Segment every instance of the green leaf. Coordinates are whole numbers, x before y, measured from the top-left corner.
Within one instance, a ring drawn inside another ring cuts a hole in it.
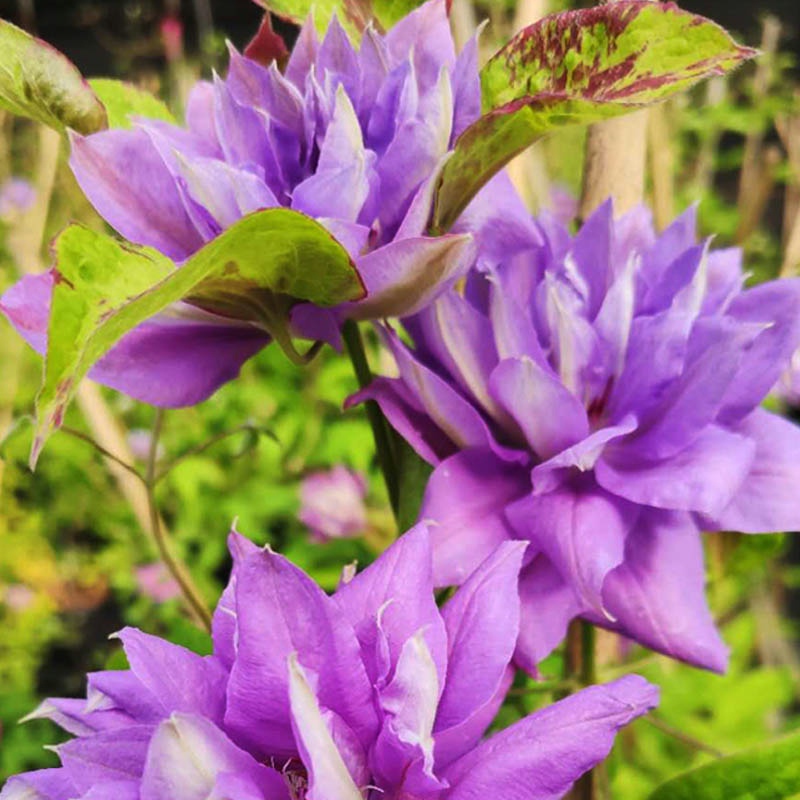
[[[661,785],[650,796],[649,800],[787,800],[800,797],[800,731],[774,742],[720,759],[685,773]]]
[[[108,127],[106,111],[101,102],[73,64],[62,54],[47,44],[4,20],[0,20],[0,107],[18,115],[28,117],[43,123],[63,133],[66,127],[83,134],[89,134]]]
[[[371,4],[371,8],[373,20],[377,21],[384,30],[388,30],[398,22],[423,3],[417,0],[374,0]],[[448,0],[447,5],[448,13],[452,2]]]
[[[297,212],[279,207],[252,213],[233,225],[178,267],[167,257],[151,248],[126,245],[111,237],[77,225],[69,226],[56,240],[56,269],[43,382],[37,401],[37,422],[30,463],[34,465],[47,438],[62,422],[64,414],[79,382],[94,364],[128,332],[181,299],[225,316],[259,323],[276,338],[286,333],[286,314],[297,299],[328,306],[364,297],[364,287],[347,252],[319,223]]]
[[[354,43],[358,42],[367,25],[371,23],[380,32],[387,30],[409,13],[422,4],[421,0],[257,0],[264,8],[278,16],[297,25],[302,25],[312,12],[316,29],[321,35],[326,32],[334,13]]]
[[[462,134],[449,161],[444,166],[437,194],[433,226],[435,233],[447,231],[480,188],[515,155],[549,132],[566,125],[590,124],[660,101],[710,75],[726,73],[756,52],[737,45],[724,29],[702,17],[682,11],[673,4],[625,0],[593,8],[550,15],[522,31],[489,60],[481,72],[483,116]]]
[[[161,120],[172,123],[176,122],[175,118],[165,104],[152,94],[131,84],[121,81],[103,78],[89,79],[90,87],[105,107],[107,113],[109,126],[113,128],[127,128],[131,126],[130,116],[136,116]]]

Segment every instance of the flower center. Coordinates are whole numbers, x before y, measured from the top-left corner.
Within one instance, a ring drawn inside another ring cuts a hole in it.
[[[288,787],[291,800],[305,800],[308,788],[308,776],[306,768],[299,759],[294,758],[290,758],[282,764],[276,762],[275,759],[271,759],[270,766],[281,772]]]
[[[613,386],[614,381],[613,377],[609,377],[601,393],[595,396],[587,405],[587,414],[589,421],[590,427],[593,431],[605,425],[604,415]]]

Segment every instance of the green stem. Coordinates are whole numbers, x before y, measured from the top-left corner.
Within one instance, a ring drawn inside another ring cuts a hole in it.
[[[152,535],[162,561],[179,586],[184,597],[192,613],[202,624],[206,631],[211,632],[211,615],[199,591],[193,582],[187,568],[171,552],[160,518],[155,496],[157,453],[158,443],[163,425],[164,415],[163,409],[157,409],[150,442],[145,479]]]
[[[567,635],[567,642],[565,656],[565,678],[574,680],[581,686],[589,686],[596,682],[596,631],[593,625],[583,620],[575,619],[570,624]],[[595,770],[591,770],[581,777],[575,784],[568,796],[569,800],[598,800],[597,783]]]
[[[316,356],[324,345],[324,342],[316,341],[304,352],[299,351],[293,341],[289,324],[289,317],[293,299],[284,295],[264,291],[258,294],[257,300],[248,304],[250,309],[263,328],[273,339],[292,363],[298,366],[307,366]]]
[[[596,628],[590,623],[585,621],[581,621],[581,648],[582,652],[581,665],[581,680],[584,686],[589,686],[595,684],[597,679],[596,674]]]
[[[396,465],[396,455],[390,429],[376,401],[368,400],[365,404],[367,417],[371,427],[379,463],[386,486],[391,506],[397,520],[399,512],[399,478]],[[343,339],[359,385],[363,389],[371,383],[373,377],[367,359],[361,334],[357,322],[348,319],[342,329]]]

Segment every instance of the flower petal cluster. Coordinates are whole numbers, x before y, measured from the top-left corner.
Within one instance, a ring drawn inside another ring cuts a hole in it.
[[[87,700],[48,699],[34,715],[52,719],[76,737],[57,748],[62,767],[13,776],[0,793],[1,800],[57,800],[109,797],[125,800],[193,800],[234,797],[238,800],[428,800],[471,800],[493,795],[542,800],[563,796],[577,777],[607,755],[618,728],[656,705],[657,689],[635,675],[604,686],[591,687],[483,739],[510,683],[519,619],[517,578],[526,545],[506,542],[493,553],[440,610],[434,600],[428,531],[421,525],[404,536],[372,565],[329,596],[287,560],[234,534],[230,540],[235,570],[213,618],[214,655],[203,657],[128,627],[119,634],[131,669],[89,674]]]
[[[312,473],[303,479],[300,487],[301,507],[298,514],[300,521],[310,528],[313,537],[319,541],[337,538],[350,538],[363,533],[368,523],[365,502],[367,486],[364,476],[352,471],[340,464],[327,471]]]
[[[474,237],[462,232],[436,238],[425,236],[437,173],[454,140],[481,112],[475,40],[456,57],[444,0],[429,0],[382,36],[368,28],[356,50],[335,18],[321,42],[311,21],[304,26],[283,74],[274,63],[268,68],[231,50],[227,78],[197,84],[188,98],[185,128],[154,119],[137,119],[130,129],[111,129],[87,136],[71,135],[71,167],[81,188],[100,215],[129,241],[155,248],[180,263],[249,212],[280,205],[316,218],[349,251],[366,289],[366,299],[331,311],[308,305],[296,307],[292,321],[297,335],[336,343],[341,318],[371,319],[409,314],[421,308],[466,270],[473,255]],[[269,342],[268,335],[248,322],[218,316],[181,305],[131,331],[94,369],[90,377],[151,404],[170,407],[197,403],[237,375],[241,364]],[[54,273],[24,279],[4,295],[0,308],[34,348],[44,353]],[[523,220],[523,208],[502,176],[486,189],[465,218],[478,226],[487,214],[515,212]]]
[[[520,538],[532,543],[521,578],[523,613],[518,658],[529,670],[562,640],[569,620],[578,615],[612,628],[654,649],[712,670],[724,670],[728,656],[705,602],[701,531],[728,529],[754,533],[797,529],[800,524],[800,429],[759,407],[800,341],[800,280],[783,280],[745,289],[738,250],[710,251],[709,242],[696,244],[693,209],[657,236],[644,208],[614,220],[610,202],[595,212],[574,237],[551,217],[540,220],[544,244],[533,242],[527,252],[478,264],[463,293],[452,292],[406,323],[415,345],[412,351],[390,332],[387,337],[399,367],[400,378],[377,380],[361,397],[372,397],[419,454],[435,466],[421,515],[439,524],[433,529],[435,579],[439,585],[457,584],[501,542]]]

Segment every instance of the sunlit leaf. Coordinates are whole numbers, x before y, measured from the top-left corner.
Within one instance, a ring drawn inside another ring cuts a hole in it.
[[[62,54],[47,44],[4,20],[0,20],[0,107],[18,115],[31,118],[63,132],[68,127],[85,135],[108,127],[108,121],[104,106],[73,64]]]
[[[726,72],[754,55],[754,51],[737,45],[724,29],[705,18],[683,11],[671,4],[625,0],[593,8],[551,15],[522,31],[488,61],[481,73],[483,116],[463,133],[443,171],[436,202],[433,229],[446,232],[481,187],[514,156],[546,134],[565,125],[594,123],[660,101],[708,76]]]
[[[780,740],[721,759],[685,773],[663,784],[651,794],[649,800],[789,800],[800,797],[800,733],[795,733]]]
[[[138,116],[175,123],[175,118],[164,103],[152,94],[129,83],[111,79],[100,78],[89,80],[89,85],[103,104],[107,113],[109,126],[113,128],[126,128],[131,126],[131,116]]]
[[[37,401],[37,421],[31,460],[33,465],[47,437],[60,424],[77,385],[93,365],[128,332],[181,299],[208,310],[264,326],[270,333],[277,334],[270,326],[285,323],[275,315],[287,312],[296,299],[327,306],[364,297],[364,288],[349,255],[319,223],[295,211],[273,207],[244,217],[178,267],[170,259],[152,248],[128,246],[111,237],[76,225],[68,227],[56,240],[56,270],[43,383]]]
[[[387,30],[409,13],[422,4],[422,0],[256,0],[265,8],[279,17],[298,25],[302,25],[312,13],[317,30],[321,33],[325,33],[334,13],[353,40],[358,41],[365,28],[371,23],[380,32]]]

